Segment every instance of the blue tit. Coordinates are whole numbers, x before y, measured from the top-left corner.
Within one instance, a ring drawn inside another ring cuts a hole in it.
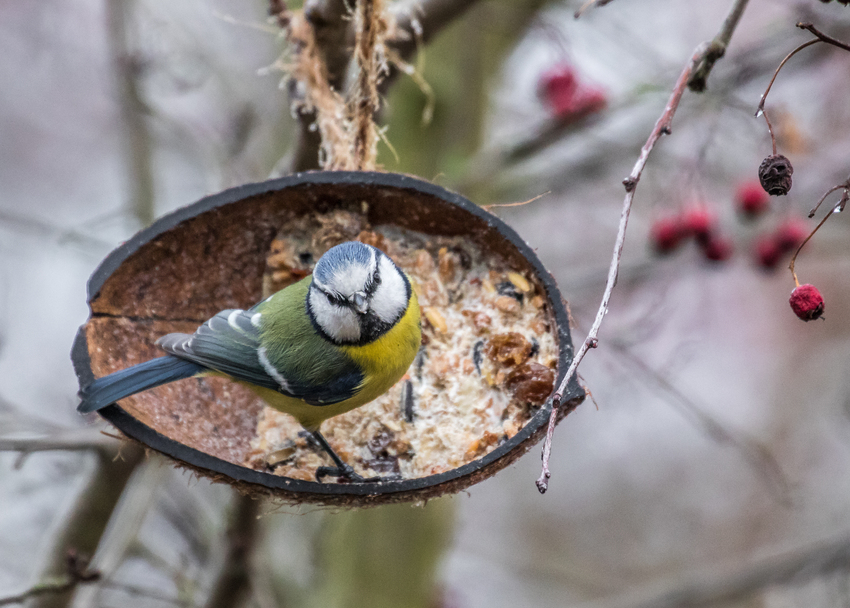
[[[174,381],[195,376],[221,375],[246,385],[276,409],[291,415],[315,437],[337,466],[319,468],[317,479],[327,475],[347,478],[352,481],[366,481],[336,455],[318,429],[323,421],[375,400],[400,379],[415,358],[421,343],[420,310],[408,277],[380,250],[359,242],[347,242],[332,248],[319,259],[312,275],[276,293],[248,310],[222,310],[191,334],[174,333],[163,336],[156,343],[168,354],[100,378],[80,391],[79,413],[93,412],[133,394]]]

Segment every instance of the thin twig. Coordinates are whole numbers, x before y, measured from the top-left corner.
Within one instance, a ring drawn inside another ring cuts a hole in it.
[[[688,81],[688,87],[695,92],[703,92],[707,86],[707,79],[717,61],[724,56],[736,28],[748,4],[748,0],[737,0],[728,14],[718,35],[709,43],[709,47]]]
[[[54,595],[64,594],[73,589],[79,584],[92,583],[100,580],[101,576],[100,571],[88,569],[88,560],[81,557],[76,550],[69,549],[64,556],[66,573],[62,576],[49,578],[18,594],[0,598],[0,606],[4,606],[24,603],[31,599],[46,595]]]
[[[393,2],[389,9],[390,13],[394,20],[399,35],[391,40],[387,40],[387,45],[399,54],[402,59],[407,60],[437,34],[477,3],[480,0],[409,0],[411,1]]]
[[[512,207],[523,206],[529,204],[538,200],[545,196],[551,194],[551,191],[546,191],[530,199],[523,201],[508,203],[495,203],[487,205],[481,205],[484,209],[489,211],[494,208],[501,207]]]
[[[147,226],[153,221],[155,214],[155,188],[152,164],[153,142],[148,123],[149,107],[143,98],[139,81],[143,71],[141,58],[129,50],[127,29],[136,3],[127,0],[120,2],[107,2],[106,8],[110,49],[120,103],[120,109],[125,129],[125,159],[130,195],[130,208],[141,226]]]
[[[774,131],[766,110],[762,108],[761,113],[765,120],[771,140],[772,150],[772,155],[777,155],[777,143]]]
[[[802,44],[788,54],[780,63],[776,69],[764,93],[763,93],[755,115],[757,117],[763,112],[766,99],[780,70],[790,58],[800,51],[820,41],[818,40],[812,40]]]
[[[567,385],[589,349],[598,347],[598,332],[605,315],[607,314],[610,297],[617,280],[629,217],[636,188],[649,156],[655,145],[662,135],[671,133],[671,124],[682,96],[694,71],[701,63],[711,46],[711,42],[704,42],[697,47],[677,80],[664,111],[657,121],[635,164],[631,173],[623,182],[626,190],[615,244],[605,289],[596,317],[587,336],[575,355],[563,380],[553,396],[553,403],[542,453],[542,473],[535,483],[542,494],[548,489],[548,481],[551,475],[549,468],[552,440],[561,400]],[[736,0],[722,26],[721,32],[728,45],[747,0]]]
[[[671,397],[671,403],[682,412],[695,420],[699,428],[713,441],[730,446],[737,451],[746,462],[763,478],[772,494],[785,506],[791,506],[790,491],[790,483],[778,462],[767,447],[754,438],[744,433],[727,428],[671,383],[668,379],[645,363],[642,358],[636,355],[624,344],[612,340],[611,345],[629,363]]]
[[[689,576],[678,574],[668,580],[648,585],[644,588],[631,589],[625,595],[612,599],[604,599],[580,605],[581,608],[695,608],[739,604],[745,599],[766,588],[793,582],[797,584],[836,571],[846,571],[850,566],[850,536],[844,534],[819,542],[763,554],[745,562],[707,570],[703,568]]]
[[[6,210],[0,210],[0,224],[14,224],[14,229],[19,231],[23,229],[42,234],[54,238],[59,245],[75,242],[99,255],[103,255],[102,251],[107,251],[112,248],[114,244],[86,234],[80,230],[61,228],[41,219],[20,214]]]
[[[589,9],[594,6],[601,7],[607,5],[614,0],[587,0],[574,14],[574,18],[578,19]]]
[[[88,429],[77,429],[50,434],[39,437],[0,437],[0,452],[18,452],[19,455],[15,463],[15,468],[19,468],[27,456],[36,452],[55,451],[96,451],[106,455],[117,453],[120,446],[120,442],[108,438],[99,432]]]
[[[797,22],[796,27],[806,30],[813,34],[816,38],[808,41],[800,45],[789,53],[780,63],[776,69],[761,99],[756,112],[756,116],[763,111],[767,96],[780,70],[790,58],[800,51],[819,42],[824,42],[850,52],[850,45],[831,37],[819,31],[812,23],[806,22]]]
[[[232,510],[226,532],[226,546],[222,569],[219,573],[204,608],[227,608],[240,605],[246,594],[250,591],[252,555],[258,540],[259,527],[258,520],[260,501],[234,492]]]
[[[820,32],[812,23],[806,22],[798,22],[795,26],[808,31],[814,35],[820,40],[827,43],[850,52],[850,45],[847,44]]]
[[[815,207],[810,213],[809,217],[812,217],[817,209],[829,194],[839,189],[844,189],[841,200],[830,210],[798,247],[790,260],[789,266],[796,288],[800,285],[795,269],[796,260],[801,250],[815,234],[835,212],[843,210],[850,198],[850,178],[848,181],[829,190],[821,199]]]
[[[161,486],[169,470],[162,456],[154,455],[145,459],[135,470],[120,498],[109,515],[109,520],[97,545],[97,549],[92,558],[93,565],[103,573],[113,573],[117,571],[132,545],[138,537],[138,533],[159,494],[158,490]],[[80,606],[95,606],[99,604],[100,585],[78,590],[75,600]]]
[[[844,189],[847,190],[850,186],[850,178],[845,182],[835,186],[829,189],[821,198],[816,205],[812,208],[808,214],[808,218],[812,218],[814,216],[821,205],[831,193],[840,189]]]
[[[626,230],[636,187],[639,181],[649,156],[660,137],[671,132],[671,124],[680,100],[685,91],[689,77],[708,47],[708,43],[702,43],[696,49],[678,79],[664,111],[657,121],[635,164],[631,173],[623,182],[626,190],[614,250],[603,297],[596,316],[588,335],[575,355],[561,384],[553,396],[553,404],[543,448],[541,475],[536,482],[539,491],[544,494],[547,489],[550,473],[548,465],[551,452],[551,443],[561,399],[569,381],[589,349],[597,347],[599,327],[608,309],[608,304],[616,281],[625,240]]]
[[[46,560],[40,579],[51,579],[67,569],[67,547],[74,547],[82,554],[91,555],[95,553],[107,522],[132,472],[143,457],[143,451],[133,444],[125,444],[118,459],[98,452],[95,468],[78,495],[71,509],[51,538]],[[63,608],[69,605],[71,596],[77,588],[78,581],[65,590],[42,595],[30,601],[27,608]]]

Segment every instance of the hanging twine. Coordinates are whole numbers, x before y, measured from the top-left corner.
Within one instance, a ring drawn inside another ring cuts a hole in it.
[[[374,116],[379,107],[378,83],[388,71],[384,43],[388,27],[384,18],[383,0],[358,0],[355,23],[357,32],[355,50],[355,57],[358,67],[357,81],[349,101],[349,112],[353,119],[353,143],[352,154],[359,170],[371,170],[375,168],[378,134]]]
[[[302,13],[292,14],[288,24],[288,37],[294,51],[293,61],[281,67],[296,81],[295,109],[302,114],[316,112],[315,124],[321,137],[320,166],[330,170],[374,170],[376,165],[378,130],[373,118],[379,107],[378,84],[388,72],[384,42],[388,29],[382,0],[358,0],[354,16],[356,35],[354,56],[357,66],[357,77],[345,99],[329,85],[327,69],[315,39],[313,28]]]

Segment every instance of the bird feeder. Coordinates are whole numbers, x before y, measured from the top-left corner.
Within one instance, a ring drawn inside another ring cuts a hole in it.
[[[379,400],[325,422],[322,429],[331,444],[354,468],[385,476],[385,480],[367,483],[341,483],[315,479],[315,465],[324,463],[322,453],[288,416],[270,409],[248,388],[223,378],[191,378],[133,395],[98,412],[125,436],[175,460],[181,466],[254,495],[269,495],[285,501],[345,506],[361,506],[421,500],[466,489],[515,461],[544,435],[552,406],[551,394],[561,382],[573,356],[567,308],[553,280],[530,247],[503,221],[455,193],[412,177],[388,173],[336,171],[304,173],[234,188],[208,197],[165,216],[112,252],[92,275],[87,288],[91,316],[78,333],[71,355],[81,387],[104,375],[163,354],[154,344],[157,338],[169,332],[191,332],[221,309],[250,307],[265,296],[307,275],[322,251],[343,240],[360,239],[385,250],[409,275],[422,305],[423,347],[407,376]],[[562,400],[561,417],[581,403],[585,393],[572,378]]]

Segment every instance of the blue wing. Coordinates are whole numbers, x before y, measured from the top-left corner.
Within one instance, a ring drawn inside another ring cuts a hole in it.
[[[194,334],[173,333],[158,339],[157,344],[167,352],[180,358],[228,375],[238,380],[280,392],[285,395],[303,400],[312,405],[329,405],[349,399],[356,394],[364,379],[363,375],[353,362],[345,360],[340,368],[338,360],[332,377],[321,383],[307,382],[292,370],[282,370],[269,360],[261,343],[259,317],[254,308],[248,311],[233,309],[220,312],[198,328]],[[314,365],[324,365],[323,360]]]

